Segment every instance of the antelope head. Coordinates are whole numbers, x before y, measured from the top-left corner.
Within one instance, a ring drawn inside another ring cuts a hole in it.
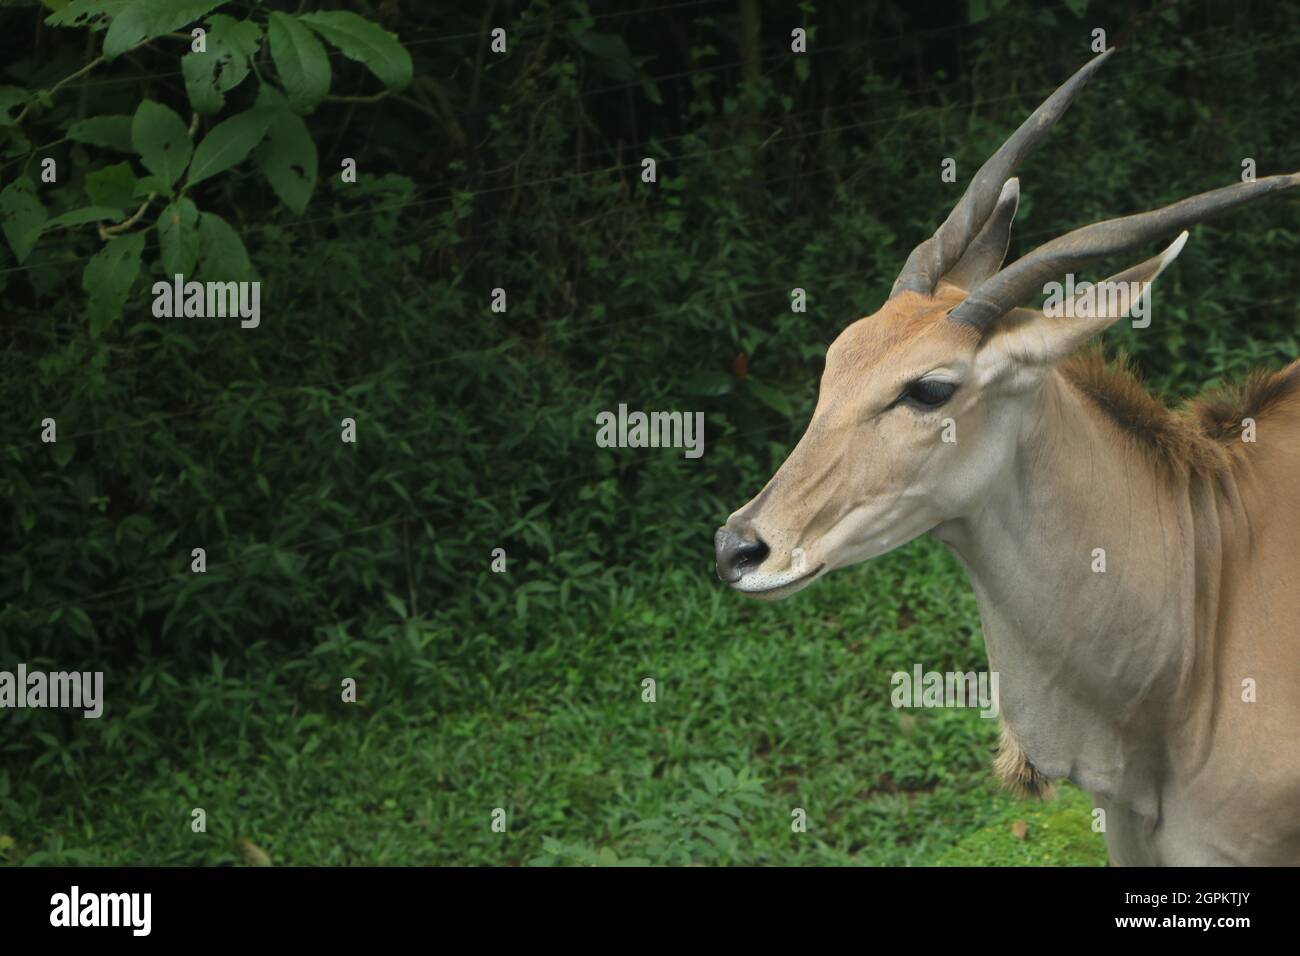
[[[1019,306],[1092,260],[1126,252],[1268,193],[1300,184],[1300,173],[1245,182],[1197,195],[1157,210],[1084,226],[1045,244],[1002,269],[1019,195],[1014,169],[1050,129],[1111,51],[1091,60],[1054,92],[981,167],[944,223],[909,255],[887,301],[875,314],[851,323],[828,348],[818,401],[805,434],[764,490],[728,518],[714,536],[718,575],[735,590],[772,600],[789,596],[831,570],[880,555],[951,520],[972,514],[1006,476],[1020,435],[1053,367],[1083,343],[1135,309],[1134,298],[1098,296],[1089,308],[1065,310],[1069,318]],[[1145,299],[1151,281],[1178,255],[1188,235],[1184,230],[1165,251],[1107,280],[1111,287],[1137,289]]]

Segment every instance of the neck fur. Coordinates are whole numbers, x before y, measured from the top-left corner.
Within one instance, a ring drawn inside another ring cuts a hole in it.
[[[1093,793],[1125,804],[1144,816],[1159,814],[1159,783],[1167,767],[1166,731],[1175,719],[1179,688],[1190,678],[1197,621],[1214,621],[1197,613],[1198,580],[1215,581],[1220,535],[1213,506],[1208,520],[1197,520],[1194,499],[1211,492],[1203,479],[1174,472],[1056,371],[1047,377],[1021,425],[1014,452],[992,494],[973,515],[943,523],[935,531],[964,564],[978,598],[990,666],[1000,674],[1002,719],[1034,770],[1048,778],[1067,778]],[[1215,600],[1201,589],[1200,601]]]

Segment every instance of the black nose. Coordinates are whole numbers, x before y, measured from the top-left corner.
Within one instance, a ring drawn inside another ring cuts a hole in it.
[[[738,581],[750,568],[758,566],[769,555],[769,549],[765,542],[756,536],[751,540],[723,526],[715,533],[715,549],[717,573],[721,580],[730,584]],[[745,531],[741,534],[746,534],[751,532]]]

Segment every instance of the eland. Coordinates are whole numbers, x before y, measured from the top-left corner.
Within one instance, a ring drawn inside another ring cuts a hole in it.
[[[1107,364],[1093,339],[1149,299],[1150,284],[1179,254],[1194,223],[1300,184],[1300,172],[1233,184],[1151,211],[1079,227],[1003,267],[1019,196],[1015,168],[1052,127],[1111,50],[1091,60],[1044,102],[983,165],[938,231],[911,252],[880,311],[851,323],[830,346],[811,423],[762,492],[733,514],[714,536],[718,575],[734,590],[767,600],[788,597],[833,570],[875,557],[927,533],[943,542],[962,565],[976,594],[990,667],[1000,675],[1001,746],[994,767],[1005,784],[1021,794],[1045,795],[1054,779],[1068,779],[1088,792],[1103,815],[1109,859],[1116,865],[1300,864],[1300,361],[1172,410],[1142,387],[1123,362]],[[1072,298],[1065,312],[1023,306],[1090,262],[1177,235],[1170,246],[1104,284],[1140,290],[1139,295]]]

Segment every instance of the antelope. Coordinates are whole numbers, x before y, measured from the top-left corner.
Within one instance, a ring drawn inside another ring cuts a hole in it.
[[[1114,865],[1300,864],[1300,415],[1300,361],[1173,409],[1142,387],[1124,359],[1107,364],[1094,339],[1136,307],[1112,298],[1067,317],[1022,305],[1088,263],[1179,233],[1165,250],[1107,281],[1139,284],[1141,302],[1186,243],[1187,226],[1300,183],[1300,172],[1237,183],[1146,212],[1078,227],[1003,267],[1020,190],[1012,174],[1113,50],[1090,60],[1038,108],[982,166],[941,227],[911,252],[881,309],[848,325],[828,348],[817,402],[806,431],[769,483],[715,532],[716,572],[732,589],[768,601],[793,595],[830,571],[870,559],[927,533],[947,545],[975,591],[990,668],[1000,674],[1001,745],[993,769],[1013,792],[1044,797],[1058,778],[1073,781],[1103,810],[1107,854]]]

